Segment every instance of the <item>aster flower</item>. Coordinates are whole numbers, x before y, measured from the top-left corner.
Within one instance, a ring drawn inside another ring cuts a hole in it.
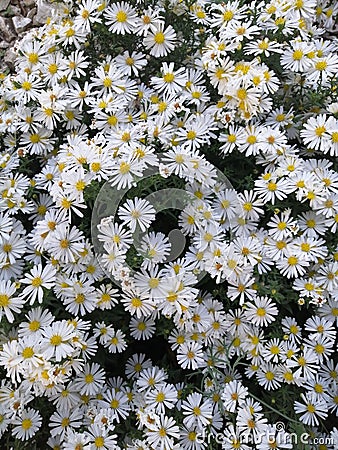
[[[43,288],[49,289],[53,287],[56,273],[56,269],[52,266],[48,265],[43,268],[41,264],[37,266],[32,268],[31,273],[21,280],[21,283],[29,285],[24,289],[20,295],[21,297],[29,299],[31,306],[35,301],[37,297],[39,303],[42,303],[43,299]]]
[[[123,223],[128,225],[132,232],[136,231],[137,224],[143,233],[146,229],[155,218],[155,210],[151,204],[146,200],[136,197],[132,200],[128,199],[124,205],[119,208],[118,214],[121,219]]]
[[[83,368],[81,373],[77,377],[74,381],[73,387],[79,391],[80,395],[94,395],[101,391],[104,385],[105,381],[105,372],[98,363],[94,363],[92,364],[86,364]]]
[[[208,426],[212,417],[212,404],[208,399],[203,402],[202,399],[202,395],[197,393],[193,393],[188,395],[187,399],[182,402],[182,410],[185,417],[183,423],[188,427],[195,425],[202,427]]]
[[[0,281],[0,322],[4,315],[10,324],[14,322],[14,317],[13,313],[19,313],[24,305],[24,300],[14,295],[16,292],[16,286],[11,281],[7,280],[8,281]]]
[[[176,41],[176,33],[173,27],[169,25],[165,28],[164,22],[160,21],[161,22],[157,22],[153,29],[149,32],[143,40],[143,43],[146,49],[150,51],[150,55],[157,57],[165,56],[173,50],[174,50]]]
[[[315,393],[308,393],[306,394],[301,394],[302,402],[295,401],[295,413],[300,414],[300,419],[304,424],[314,426],[319,424],[318,418],[323,419],[327,418],[327,405],[325,401],[317,396]]]
[[[164,450],[167,448],[173,448],[175,438],[179,438],[179,428],[176,424],[175,420],[171,417],[168,417],[164,415],[160,415],[158,421],[155,426],[147,431],[146,438],[149,444],[160,450]]]
[[[75,337],[74,328],[70,325],[64,320],[52,323],[48,328],[43,329],[42,335],[41,346],[41,350],[43,354],[46,359],[50,359],[54,357],[56,361],[60,361],[67,356],[73,352],[73,347],[71,344],[71,339]]]
[[[14,437],[15,437],[22,441],[28,440],[34,436],[41,426],[42,422],[42,418],[38,411],[31,408],[27,408],[21,412],[21,416],[14,418],[12,423],[14,427],[12,432]]]
[[[106,21],[107,25],[109,25],[109,31],[114,33],[121,34],[131,33],[136,24],[136,19],[137,15],[135,10],[128,3],[124,2],[119,2],[111,5],[106,8],[104,14]]]

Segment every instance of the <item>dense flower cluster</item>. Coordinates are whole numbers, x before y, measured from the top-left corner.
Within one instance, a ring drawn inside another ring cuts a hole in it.
[[[173,450],[303,448],[297,439],[307,433],[310,449],[336,449],[338,445],[338,363],[336,357],[338,317],[338,110],[337,85],[338,61],[335,23],[338,5],[328,0],[280,0],[211,2],[206,0],[134,1],[69,0],[55,3],[52,15],[44,26],[28,33],[17,47],[16,72],[0,76],[0,322],[0,361],[3,378],[0,387],[0,435],[8,447],[71,449]],[[107,185],[122,195],[114,216],[107,213],[91,228],[91,217],[99,191]],[[178,212],[170,206],[159,214],[148,193],[168,187],[188,200]],[[185,250],[176,258],[170,258],[173,243],[167,235],[171,224],[185,236]]]

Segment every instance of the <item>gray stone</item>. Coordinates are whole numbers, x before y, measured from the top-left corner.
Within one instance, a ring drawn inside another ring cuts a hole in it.
[[[35,15],[36,15],[37,11],[37,8],[33,7],[35,8],[30,9],[27,14],[27,17],[33,20]]]
[[[11,16],[16,16],[21,14],[21,8],[18,6],[13,6],[12,2],[10,5],[9,11]]]
[[[3,41],[0,42],[0,49],[7,49],[9,45],[8,42],[7,42],[3,40]]]
[[[5,11],[7,8],[10,2],[10,0],[0,0],[0,11]]]
[[[51,16],[51,11],[52,9],[50,5],[44,2],[39,2],[37,6],[37,13],[33,21],[33,25],[42,25],[46,23],[47,18]]]
[[[7,42],[10,42],[16,39],[16,35],[13,32],[9,23],[8,18],[7,20],[0,16],[0,38],[1,38]]]
[[[23,0],[23,3],[26,7],[31,8],[36,5],[36,0]]]
[[[18,34],[26,29],[31,24],[32,20],[31,18],[20,16],[15,16],[12,18],[13,24],[15,29]]]
[[[5,54],[4,58],[3,59],[5,63],[10,69],[10,70],[14,70],[15,66],[15,63],[17,56],[11,49],[8,49]]]

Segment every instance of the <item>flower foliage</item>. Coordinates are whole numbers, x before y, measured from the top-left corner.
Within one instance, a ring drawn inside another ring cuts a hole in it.
[[[0,76],[0,358],[2,379],[0,387],[0,435],[7,448],[166,450],[304,448],[317,449],[316,438],[324,440],[326,449],[337,449],[338,382],[337,339],[338,311],[338,169],[337,29],[338,5],[328,0],[217,1],[197,0],[128,1],[72,0],[53,3],[52,13],[44,26],[29,32],[17,46],[15,72]],[[115,216],[103,216],[93,228],[96,201],[106,183],[122,197]],[[166,188],[178,190],[189,200],[180,211],[171,206],[158,213],[148,195]],[[180,228],[185,244],[180,255],[170,259],[173,244],[169,231]],[[308,445],[290,440],[290,436],[309,435]],[[96,235],[100,250],[93,243]]]

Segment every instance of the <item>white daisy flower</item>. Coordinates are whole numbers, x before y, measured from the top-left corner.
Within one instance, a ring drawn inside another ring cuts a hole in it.
[[[135,9],[131,5],[126,2],[122,1],[122,2],[113,3],[105,9],[104,15],[110,32],[122,35],[132,33],[134,28],[136,25],[136,21],[137,15]]]
[[[21,412],[20,416],[15,417],[12,421],[13,428],[12,433],[14,437],[22,441],[24,441],[32,438],[40,428],[42,423],[42,418],[39,412],[31,408],[27,408]]]
[[[149,32],[143,40],[143,43],[147,50],[149,50],[150,55],[157,57],[161,57],[165,56],[173,50],[174,50],[177,36],[175,31],[173,27],[169,25],[165,28],[164,22],[161,21],[156,23],[156,28],[150,30]]]
[[[18,314],[21,310],[25,302],[24,300],[14,295],[17,290],[15,284],[8,280],[6,281],[0,281],[0,322],[4,315],[9,323],[14,323],[14,317],[13,312]]]
[[[190,369],[195,370],[199,367],[202,367],[204,364],[204,357],[201,344],[191,341],[182,343],[177,350],[177,359],[180,365],[184,369]]]
[[[58,362],[65,358],[73,353],[74,349],[71,344],[72,340],[76,335],[74,327],[67,323],[64,319],[63,321],[53,322],[48,328],[44,328],[42,331],[41,350],[44,356],[48,360],[54,358]]]
[[[275,316],[278,314],[278,310],[275,304],[272,300],[267,297],[261,297],[257,296],[254,300],[254,303],[250,303],[246,304],[245,314],[245,318],[252,323],[258,326],[266,326],[275,320]]]
[[[168,417],[164,415],[160,415],[158,420],[154,426],[146,431],[146,438],[148,443],[154,448],[161,450],[165,450],[169,448],[174,448],[174,438],[176,439],[180,437],[179,429],[175,421],[172,417]]]
[[[186,427],[191,427],[195,425],[202,428],[208,426],[212,418],[212,403],[209,399],[203,400],[203,396],[198,393],[193,393],[188,395],[187,399],[183,401],[181,406],[183,413],[185,417],[183,421]]]
[[[47,265],[43,268],[41,264],[31,269],[31,273],[26,275],[24,279],[20,280],[22,284],[29,284],[24,289],[19,297],[28,298],[31,306],[37,298],[39,303],[42,303],[44,293],[42,288],[51,289],[54,285],[56,273],[56,269],[51,265]]]
[[[138,225],[143,233],[153,221],[155,217],[156,212],[153,206],[146,200],[135,197],[133,200],[129,199],[124,203],[124,205],[119,207],[118,214],[123,223],[127,225],[133,233]]]
[[[100,365],[96,363],[90,364],[85,364],[80,374],[75,378],[73,387],[79,391],[80,395],[94,395],[98,393],[102,390],[105,383],[105,372]]]
[[[328,416],[327,409],[327,403],[317,395],[313,392],[309,392],[305,394],[301,394],[301,398],[304,403],[295,401],[294,405],[295,413],[300,414],[300,419],[304,424],[314,426],[319,426],[319,419],[324,419]]]

